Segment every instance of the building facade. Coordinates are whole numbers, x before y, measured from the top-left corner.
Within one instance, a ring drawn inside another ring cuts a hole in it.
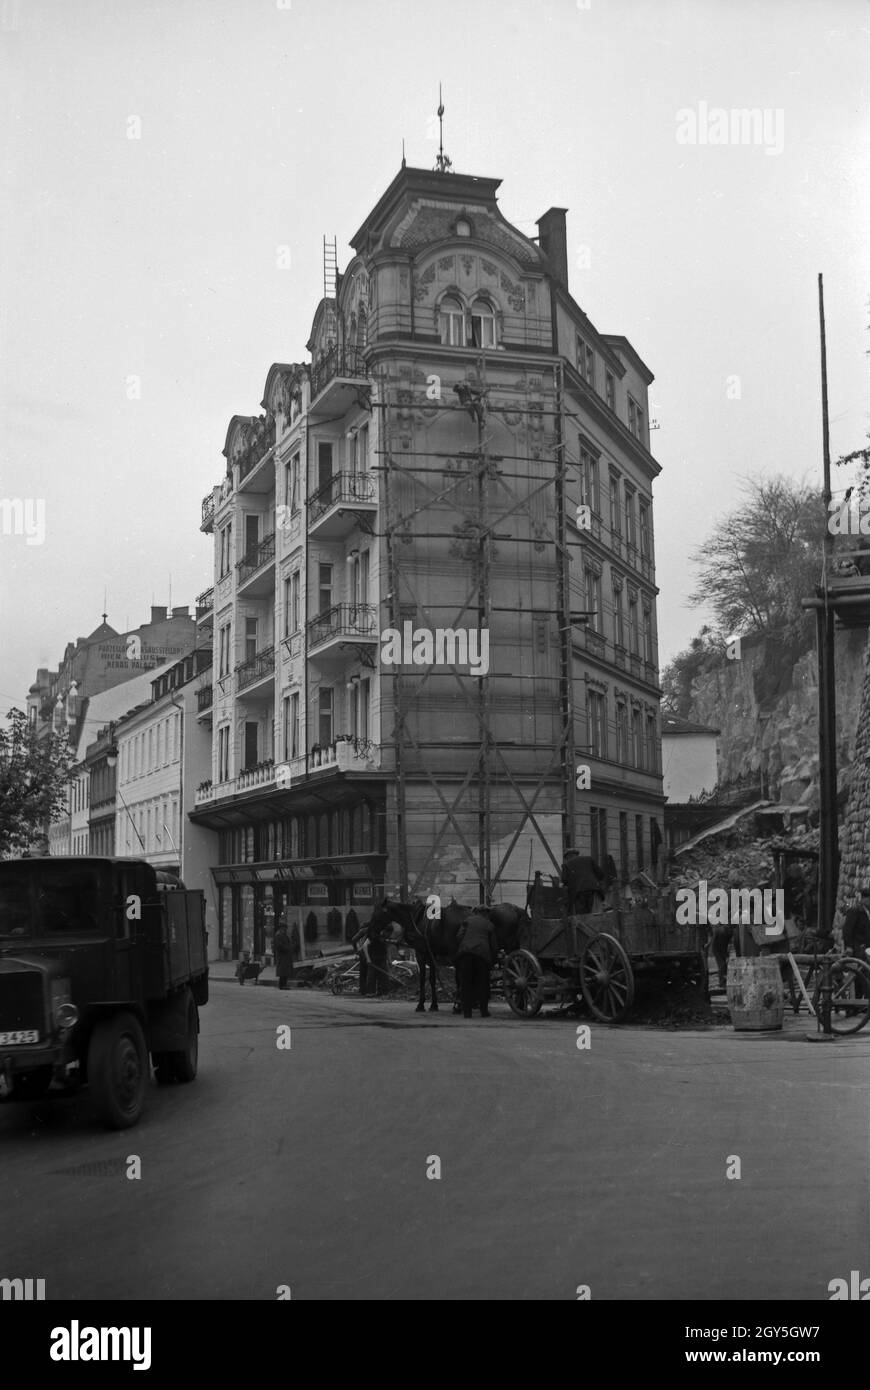
[[[198,602],[198,622],[214,633],[213,681],[199,699],[212,735],[212,775],[199,787],[191,820],[217,831],[221,945],[229,952],[265,949],[271,922],[286,912],[311,948],[341,938],[384,892],[523,901],[531,873],[557,874],[566,847],[613,860],[620,877],[657,865],[662,796],[652,484],[660,469],[649,451],[648,369],[625,337],[600,333],[569,293],[565,210],[549,209],[533,242],[501,217],[496,180],[403,168],[351,241],[355,255],[316,310],[305,364],[274,364],[267,377],[260,417],[233,417],[226,437],[224,481],[204,499],[202,529],[215,540],[214,586]]]

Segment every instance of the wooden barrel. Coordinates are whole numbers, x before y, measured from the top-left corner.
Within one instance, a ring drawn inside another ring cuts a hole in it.
[[[727,999],[733,1026],[736,1031],[768,1031],[782,1029],[784,1014],[784,993],[778,957],[771,956],[745,957],[733,956],[729,959],[727,973]]]

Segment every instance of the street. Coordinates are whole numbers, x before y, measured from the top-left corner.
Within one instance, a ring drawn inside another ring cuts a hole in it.
[[[578,1285],[588,1285],[593,1300],[828,1299],[828,1281],[857,1269],[870,1275],[867,1154],[869,1035],[816,1047],[798,1040],[736,1036],[730,1028],[691,1033],[593,1026],[589,1050],[577,1050],[576,1022],[566,1018],[515,1020],[499,1000],[489,1022],[413,1012],[413,1004],[215,983],[201,1017],[200,1072],[193,1086],[151,1087],[140,1127],[114,1135],[95,1127],[86,1098],[0,1107],[4,1200],[0,1276],[45,1278],[47,1299],[274,1299],[283,1284],[295,1299],[576,1299]],[[141,1179],[127,1179],[126,1160],[141,1157]],[[282,1024],[292,1028],[290,1049],[275,1045]]]

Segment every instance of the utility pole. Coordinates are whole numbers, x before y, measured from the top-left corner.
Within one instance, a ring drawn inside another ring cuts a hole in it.
[[[834,656],[834,611],[828,601],[828,578],[831,567],[833,537],[828,527],[829,507],[831,500],[831,476],[823,276],[818,275],[821,371],[825,529],[823,544],[823,592],[821,605],[816,608],[817,643],[819,674],[819,785],[820,797],[819,930],[830,933],[833,925],[839,865],[837,810],[836,727],[836,698]]]

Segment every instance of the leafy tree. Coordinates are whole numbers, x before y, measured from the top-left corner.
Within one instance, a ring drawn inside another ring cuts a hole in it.
[[[32,848],[42,840],[46,826],[66,809],[68,787],[75,756],[66,737],[53,734],[40,740],[23,711],[13,708],[7,715],[7,727],[0,729],[0,857],[8,857]]]
[[[690,718],[694,683],[699,676],[716,667],[724,660],[725,642],[714,635],[710,627],[705,625],[698,636],[692,640],[688,648],[677,654],[661,671],[662,703],[663,711],[682,718]]]
[[[822,543],[827,519],[823,500],[818,489],[780,475],[768,478],[753,477],[742,480],[743,502],[718,523],[715,530],[692,556],[698,577],[698,588],[688,597],[691,606],[712,608],[721,636],[756,632],[776,635],[792,641],[810,636],[812,619],[801,607],[801,599],[811,594],[820,580]]]

